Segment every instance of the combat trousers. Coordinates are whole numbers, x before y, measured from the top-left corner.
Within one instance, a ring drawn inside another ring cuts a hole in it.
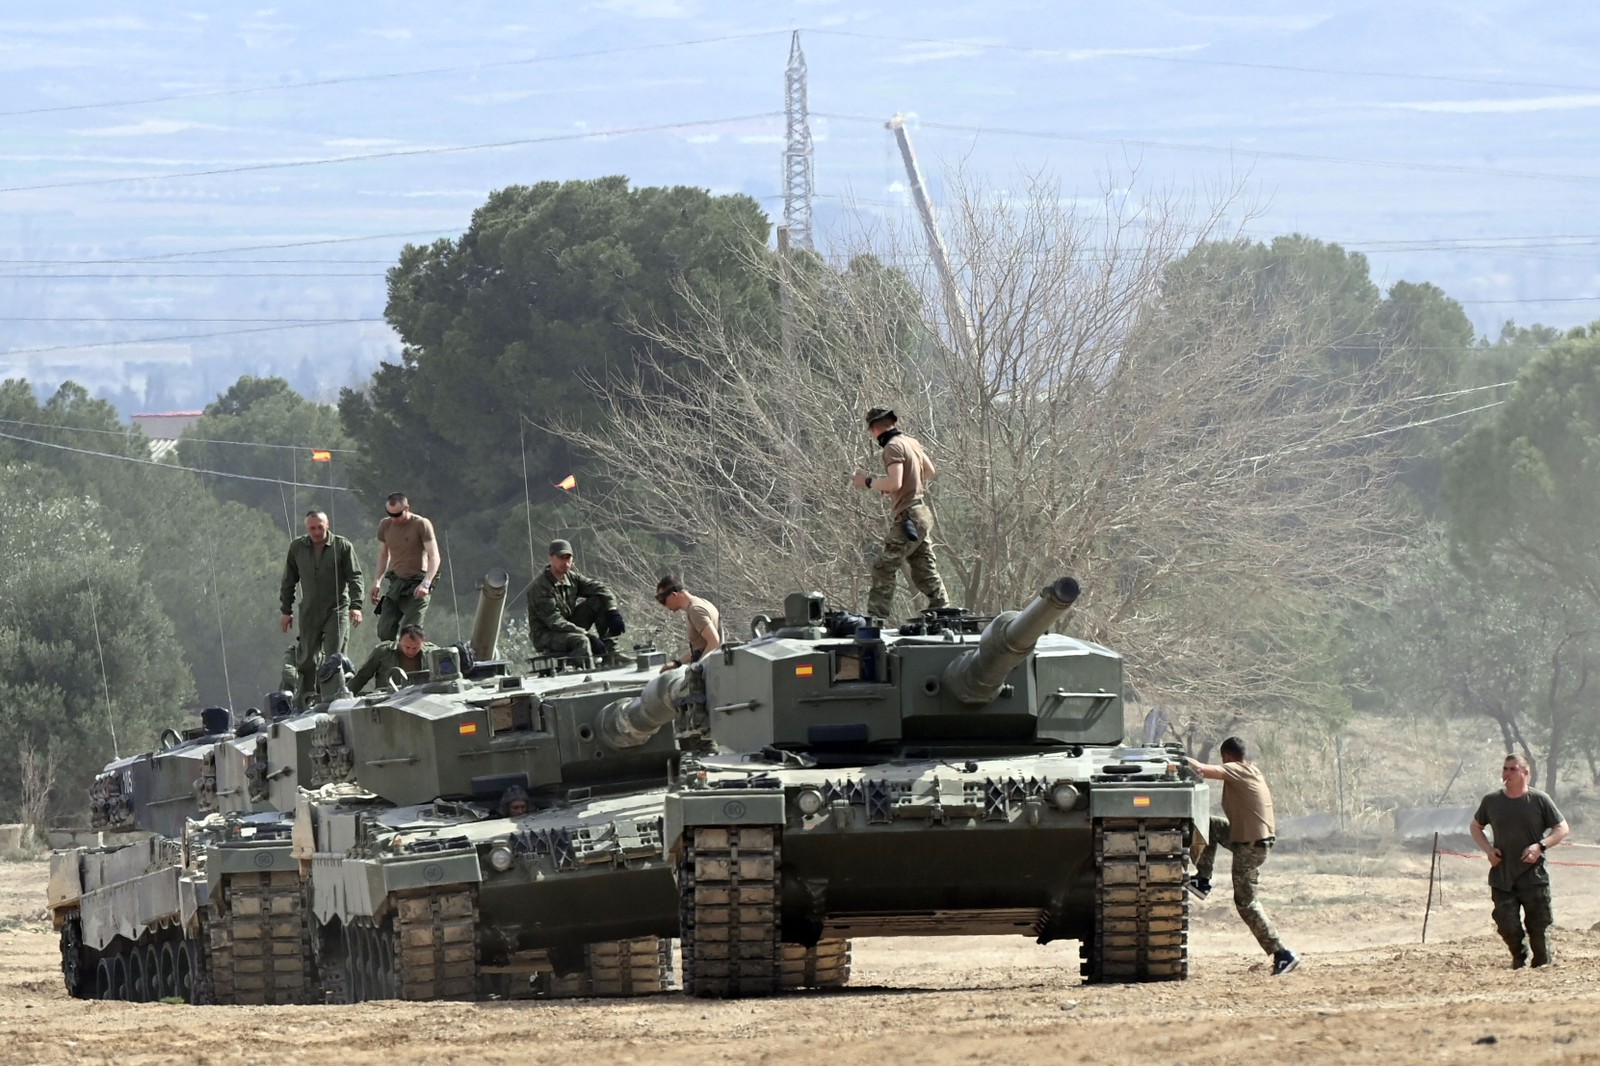
[[[589,630],[601,627],[605,611],[599,598],[588,598],[577,601],[568,620],[584,632],[547,632],[534,641],[535,651],[542,655],[556,656],[581,661],[600,656],[601,651],[595,649],[590,639]]]
[[[296,695],[302,701],[309,701],[317,695],[316,673],[324,659],[344,651],[349,635],[349,612],[335,607],[331,609],[302,610],[298,622],[298,633],[295,651],[295,669],[297,677]]]
[[[1212,817],[1207,844],[1195,860],[1197,879],[1209,881],[1212,876],[1218,845],[1226,846],[1233,855],[1231,866],[1234,902],[1241,919],[1267,954],[1275,954],[1286,949],[1256,895],[1260,869],[1270,855],[1273,841],[1231,842],[1229,822],[1225,818]]]
[[[885,619],[892,618],[894,593],[898,574],[902,567],[909,567],[911,584],[928,598],[928,608],[941,608],[949,605],[945,587],[938,569],[938,561],[931,542],[931,533],[934,527],[933,511],[926,504],[918,503],[892,516],[883,547],[872,568],[872,578],[867,607],[868,614]],[[907,520],[915,525],[919,537],[914,542],[907,537],[905,527]]]
[[[383,641],[396,640],[400,630],[407,625],[422,626],[430,601],[429,597],[415,597],[415,591],[421,583],[423,574],[401,579],[391,571],[386,574],[385,588],[378,604],[378,640]]]
[[[1546,932],[1553,923],[1553,905],[1547,868],[1541,862],[1513,881],[1510,889],[1491,886],[1494,922],[1500,935],[1511,949],[1515,961],[1521,961],[1528,946],[1528,939],[1532,939],[1536,966],[1548,960]],[[1523,936],[1525,923],[1527,937]]]

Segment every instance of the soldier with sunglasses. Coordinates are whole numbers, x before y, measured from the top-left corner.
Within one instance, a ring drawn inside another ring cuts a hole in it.
[[[381,641],[394,641],[402,627],[423,625],[434,580],[442,562],[433,525],[429,519],[412,513],[406,494],[397,492],[387,497],[386,516],[379,524],[377,536],[381,546],[375,571],[377,578],[370,594],[379,616],[378,635]]]

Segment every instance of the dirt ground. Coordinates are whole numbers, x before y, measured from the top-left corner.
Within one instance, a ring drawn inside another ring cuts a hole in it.
[[[228,1008],[73,1001],[61,988],[56,941],[43,909],[45,861],[0,863],[0,1063],[405,1063],[866,1063],[915,1062],[922,1066],[979,1062],[1187,1063],[1290,1062],[1496,1062],[1510,1052],[1523,1061],[1600,1062],[1600,931],[1600,849],[1565,847],[1555,857],[1575,865],[1555,867],[1558,965],[1513,973],[1490,923],[1482,860],[1444,856],[1424,946],[1421,942],[1430,855],[1374,844],[1370,849],[1276,854],[1263,871],[1263,897],[1285,938],[1305,959],[1298,972],[1274,979],[1223,892],[1195,908],[1189,981],[1143,986],[1084,986],[1078,979],[1075,943],[1039,947],[1020,938],[862,940],[855,943],[853,986],[847,991],[735,1002],[696,1001],[676,993],[640,1000],[459,1004],[374,1003],[354,1007]]]

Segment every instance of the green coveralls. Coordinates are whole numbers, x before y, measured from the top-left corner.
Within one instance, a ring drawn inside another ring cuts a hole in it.
[[[352,605],[361,603],[364,589],[363,577],[350,540],[331,533],[320,553],[315,549],[308,534],[295,538],[289,546],[280,587],[280,610],[283,615],[293,614],[297,585],[300,595],[295,663],[298,678],[297,695],[302,701],[316,694],[316,671],[325,657],[344,651],[349,635],[348,615]]]

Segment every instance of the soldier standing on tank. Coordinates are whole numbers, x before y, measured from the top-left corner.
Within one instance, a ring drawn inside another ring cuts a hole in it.
[[[542,654],[560,657],[588,666],[594,658],[612,658],[615,654],[615,639],[626,631],[625,621],[618,608],[616,596],[606,583],[583,575],[573,568],[573,546],[564,538],[549,543],[549,564],[533,581],[528,593],[530,639],[535,650]]]
[[[287,633],[295,621],[293,613],[297,589],[300,600],[298,634],[295,652],[296,689],[299,699],[309,699],[316,691],[316,671],[321,659],[343,652],[351,627],[362,622],[361,601],[363,578],[349,539],[331,533],[327,514],[315,509],[305,514],[306,535],[294,538],[289,547],[280,585],[280,631]]]
[[[379,615],[378,638],[384,641],[394,640],[405,625],[422,625],[428,608],[431,591],[441,560],[433,525],[429,519],[413,514],[405,494],[397,492],[386,497],[386,517],[379,523],[377,537],[381,546],[375,570],[375,582],[371,590],[371,598]]]
[[[937,472],[921,443],[897,428],[897,414],[890,408],[875,406],[866,412],[867,432],[881,448],[885,474],[870,475],[858,470],[851,476],[854,487],[881,492],[890,498],[890,521],[884,545],[872,568],[872,580],[867,607],[867,613],[882,619],[891,617],[897,572],[909,564],[911,583],[927,597],[929,609],[946,608],[949,604],[931,540],[935,517],[924,497],[927,484]]]
[[[1226,845],[1232,854],[1232,877],[1234,900],[1237,911],[1264,951],[1273,956],[1272,974],[1279,977],[1296,969],[1300,958],[1284,944],[1256,896],[1260,869],[1267,859],[1275,842],[1275,814],[1270,790],[1261,769],[1247,760],[1246,742],[1237,737],[1227,737],[1220,746],[1222,765],[1205,764],[1190,758],[1189,765],[1205,778],[1222,781],[1222,805],[1225,818],[1211,818],[1207,843],[1196,863],[1196,874],[1188,889],[1202,900],[1210,893],[1210,879],[1219,844]]]
[[[721,645],[720,611],[708,601],[689,593],[680,578],[669,574],[659,581],[656,596],[657,602],[671,611],[685,613],[688,632],[688,650],[685,654],[666,663],[662,668],[662,672],[696,662]]]
[[[1548,928],[1554,923],[1549,876],[1545,861],[1548,850],[1561,842],[1570,833],[1567,823],[1547,793],[1529,787],[1531,768],[1524,756],[1514,754],[1506,756],[1502,769],[1503,790],[1484,795],[1469,827],[1474,840],[1488,857],[1494,923],[1511,951],[1513,969],[1526,967],[1531,943],[1533,967],[1548,966],[1553,959],[1548,942]],[[1486,826],[1493,831],[1493,843],[1484,833]]]

